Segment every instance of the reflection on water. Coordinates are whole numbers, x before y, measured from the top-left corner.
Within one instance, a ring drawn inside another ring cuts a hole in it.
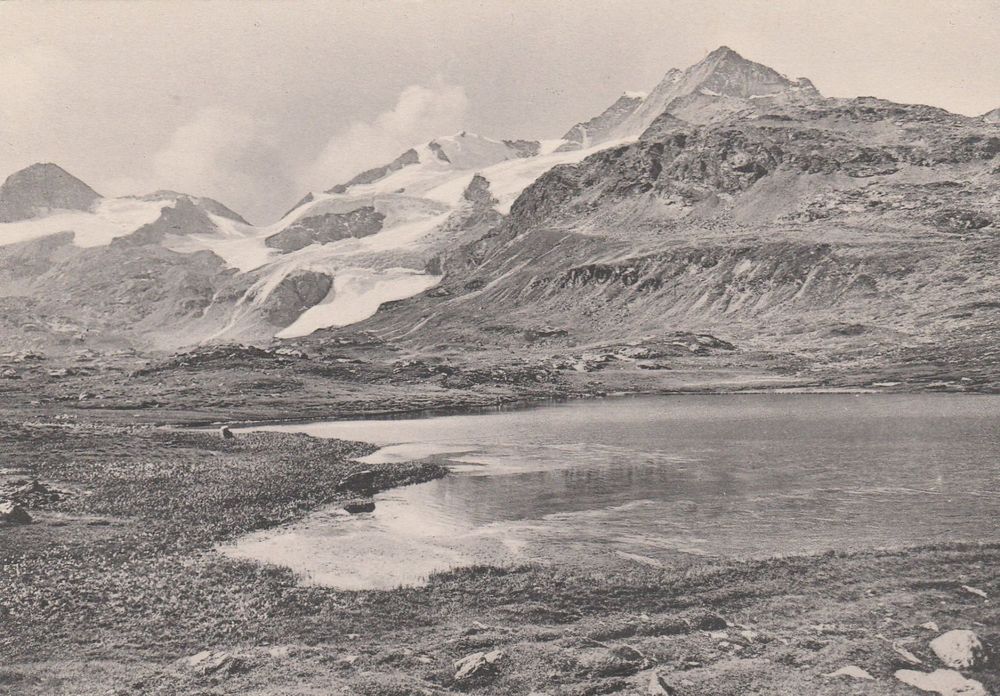
[[[379,495],[375,513],[355,516],[326,511],[290,528],[249,536],[227,552],[289,565],[310,581],[348,589],[383,588],[422,582],[430,573],[469,564],[531,561],[592,564],[641,562],[656,565],[676,563],[691,554],[753,556],[954,540],[1000,539],[1000,397],[956,395],[737,395],[630,398],[560,404],[530,410],[403,420],[348,421],[266,427],[371,442],[384,446],[367,460],[375,463],[433,457],[451,464],[452,476]]]

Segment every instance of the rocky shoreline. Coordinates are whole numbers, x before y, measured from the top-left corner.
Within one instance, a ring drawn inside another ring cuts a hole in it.
[[[2,423],[4,493],[30,486],[34,497],[17,498],[33,522],[4,525],[0,534],[0,614],[6,631],[0,639],[0,690],[20,694],[283,694],[350,693],[375,695],[472,693],[493,694],[840,694],[863,687],[866,694],[907,694],[921,679],[956,685],[949,694],[997,693],[1000,681],[995,652],[1000,642],[1000,618],[994,602],[1000,582],[992,570],[1000,560],[999,544],[968,544],[748,561],[708,560],[663,570],[626,562],[619,569],[596,572],[557,567],[469,568],[432,577],[426,587],[379,592],[346,592],[301,584],[288,570],[221,557],[211,548],[248,532],[291,522],[323,506],[357,499],[351,476],[361,475],[366,493],[440,476],[444,470],[432,464],[362,466],[351,462],[374,447],[279,433],[238,433],[231,440],[210,432],[53,420]],[[959,669],[933,645],[965,645],[971,661]]]

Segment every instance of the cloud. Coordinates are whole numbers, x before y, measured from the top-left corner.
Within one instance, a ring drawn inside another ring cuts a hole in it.
[[[61,50],[49,46],[37,45],[0,58],[0,89],[4,97],[0,101],[0,122],[4,130],[25,128],[37,123],[42,115],[59,107],[59,93],[65,87],[71,85],[76,68],[75,63]]]
[[[180,126],[173,134],[169,142],[152,157],[153,177],[171,186],[182,186],[195,181],[201,190],[219,190],[230,187],[234,175],[241,178],[243,174],[234,166],[244,152],[258,144],[260,127],[247,114],[220,107],[211,107],[200,110],[190,121]]]
[[[50,157],[57,152],[52,134],[54,122],[72,112],[67,109],[67,104],[73,101],[66,96],[73,91],[76,65],[63,50],[44,45],[35,45],[14,53],[0,57],[0,150],[0,166],[4,166],[4,172],[37,160],[39,155]]]
[[[300,181],[305,190],[322,190],[343,182],[363,170],[386,163],[414,145],[441,135],[461,130],[469,104],[464,88],[439,81],[431,86],[411,85],[401,92],[394,107],[381,113],[370,122],[356,121],[333,135],[319,155],[301,174]]]
[[[116,194],[147,192],[154,189],[166,189],[215,198],[250,218],[267,219],[275,217],[274,211],[294,195],[297,188],[283,155],[273,144],[271,133],[273,125],[233,108],[213,106],[201,109],[174,131],[168,142],[152,155],[149,174],[140,178],[122,178],[108,184],[108,188]]]

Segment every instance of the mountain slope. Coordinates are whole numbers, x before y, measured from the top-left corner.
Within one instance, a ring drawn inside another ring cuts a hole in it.
[[[628,96],[558,141],[497,140],[467,133],[436,138],[326,191],[310,192],[274,226],[254,227],[217,202],[165,191],[139,198],[96,199],[85,210],[50,210],[39,204],[33,218],[0,224],[0,301],[7,310],[2,333],[9,345],[74,345],[79,339],[165,349],[206,342],[266,342],[276,337],[319,346],[342,334],[372,333],[404,350],[439,358],[443,351],[548,360],[559,354],[612,350],[625,357],[674,350],[716,353],[738,363],[841,375],[882,374],[899,369],[937,381],[984,383],[996,372],[1000,283],[995,269],[1000,247],[1000,133],[996,124],[925,106],[897,104],[873,98],[825,99],[805,79],[791,80],[724,47],[686,70],[671,70],[648,97]]]
[[[521,352],[583,350],[655,340],[677,332],[718,335],[748,350],[781,356],[785,369],[827,370],[835,374],[891,371],[904,380],[918,374],[955,386],[991,381],[1000,361],[993,344],[1000,336],[1000,277],[995,270],[1000,248],[1000,135],[995,126],[937,109],[864,98],[772,104],[766,115],[738,113],[697,126],[665,113],[649,126],[638,141],[596,152],[577,164],[554,167],[523,192],[502,224],[481,240],[443,259],[445,278],[433,294],[394,306],[357,327],[423,351],[443,345],[494,345]],[[542,330],[550,337],[541,348],[527,338]],[[942,355],[952,355],[948,368],[941,367]]]

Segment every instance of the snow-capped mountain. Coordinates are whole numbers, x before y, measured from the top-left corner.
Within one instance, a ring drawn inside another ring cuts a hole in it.
[[[869,98],[825,100],[806,79],[791,80],[722,46],[686,70],[671,70],[649,94],[626,93],[600,115],[571,128],[561,140],[498,140],[464,132],[415,145],[391,161],[324,190],[309,193],[277,223],[254,227],[218,201],[164,190],[140,197],[106,198],[54,165],[36,165],[11,176],[0,190],[0,334],[23,346],[99,341],[169,349],[211,341],[259,342],[361,323],[420,341],[421,332],[447,336],[450,324],[472,327],[499,311],[513,323],[573,324],[589,341],[608,332],[653,331],[668,315],[685,328],[720,332],[714,316],[735,333],[750,306],[773,309],[799,303],[811,318],[788,315],[786,324],[808,325],[827,316],[810,298],[810,288],[824,287],[823,306],[840,315],[848,302],[876,302],[881,276],[894,273],[881,261],[839,266],[832,260],[862,253],[851,239],[883,239],[874,230],[893,230],[893,244],[920,229],[946,247],[960,234],[995,228],[998,140],[987,116],[974,120],[927,107],[897,105]],[[991,293],[987,280],[966,280],[981,293]],[[746,237],[745,254],[729,247]],[[835,239],[848,246],[830,256]],[[824,282],[839,272],[843,286]],[[480,342],[496,341],[496,332],[475,339]],[[788,263],[799,271],[773,274]],[[882,316],[866,304],[865,317]]]
[[[563,141],[501,141],[463,132],[417,145],[387,165],[370,170],[326,191],[312,192],[275,224],[256,227],[218,201],[165,190],[135,197],[105,198],[55,165],[35,165],[10,177],[0,200],[0,209],[11,212],[0,226],[0,275],[12,280],[0,295],[30,292],[34,300],[58,311],[47,322],[78,338],[95,319],[73,318],[73,307],[95,305],[105,335],[126,334],[141,344],[169,348],[209,341],[238,340],[255,341],[304,335],[320,328],[350,324],[373,315],[382,303],[402,299],[433,287],[441,277],[427,266],[444,252],[480,237],[502,218],[522,189],[554,165],[579,161],[590,151],[554,152]],[[116,282],[116,274],[129,272],[153,286],[173,286],[171,292],[117,295],[113,301],[97,287],[136,288],[136,283]],[[26,255],[37,270],[26,285],[15,267],[23,267]],[[42,331],[39,340],[52,338]]]

